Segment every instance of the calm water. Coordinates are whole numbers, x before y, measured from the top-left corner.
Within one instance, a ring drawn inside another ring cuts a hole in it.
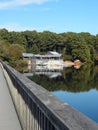
[[[41,85],[51,92],[54,95],[63,101],[66,102],[76,109],[83,113],[89,117],[93,120],[98,123],[98,87],[98,66],[90,66],[84,65],[86,66],[82,66],[80,69],[76,70],[76,69],[72,67],[73,68],[66,68],[61,72],[44,72],[36,73],[31,77],[30,78],[37,83]]]

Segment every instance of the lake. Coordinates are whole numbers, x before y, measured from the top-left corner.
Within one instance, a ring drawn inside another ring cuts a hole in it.
[[[76,69],[73,67],[68,68],[64,68],[62,71],[48,72],[44,71],[46,72],[40,71],[42,72],[35,72],[34,75],[30,77],[30,79],[44,87],[44,88],[48,90],[54,95],[61,100],[68,103],[69,104],[73,107],[86,115],[93,120],[98,123],[98,87],[98,66],[84,65],[81,68],[77,69]]]

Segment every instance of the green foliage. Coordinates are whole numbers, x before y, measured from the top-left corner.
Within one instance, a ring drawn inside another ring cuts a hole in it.
[[[90,56],[90,50],[88,46],[86,45],[88,44],[83,43],[85,44],[77,44],[73,50],[72,48],[72,55],[73,59],[79,59],[83,62],[90,62],[91,61]]]
[[[4,27],[4,29],[0,29],[0,39],[3,40],[7,40],[8,42],[9,34],[8,29],[7,31]]]
[[[0,59],[8,61],[9,59],[9,48],[10,44],[8,42],[0,40]]]
[[[35,43],[32,47],[32,53],[35,54],[39,53],[40,51],[36,44]]]
[[[27,62],[21,59],[17,60],[11,60],[9,63],[10,65],[18,71],[23,73],[27,68]]]
[[[23,33],[23,34],[25,38],[27,43],[26,48],[27,46],[27,51],[31,51],[32,46],[33,46],[35,43],[37,47],[40,48],[40,42],[38,34],[36,31],[26,31],[24,32]]]
[[[22,34],[24,33],[16,32],[9,32],[9,37],[8,41],[12,44],[19,44],[24,46],[25,48],[27,44],[27,42],[24,35]]]
[[[0,56],[1,58],[9,61],[13,59],[18,60],[22,57],[21,56],[22,52],[26,51],[26,52],[43,54],[50,50],[52,51],[56,51],[62,53],[64,60],[74,60],[78,58],[79,59],[83,62],[93,62],[96,60],[98,60],[98,33],[96,36],[92,35],[89,33],[88,32],[86,33],[83,32],[79,33],[70,32],[58,34],[51,32],[47,31],[41,32],[32,31],[16,32],[7,32],[9,31],[5,29],[1,29],[0,32],[0,40],[3,41],[3,44],[0,44]],[[8,42],[10,46],[8,48],[6,45]]]
[[[12,60],[18,60],[22,58],[22,53],[25,52],[25,49],[23,48],[24,47],[18,44],[12,44],[11,46],[10,44],[9,50],[9,54],[10,60],[14,61]]]
[[[12,44],[12,45],[9,43],[5,41],[1,41],[0,39],[0,60],[1,58],[4,62],[5,61],[9,62],[9,64],[19,71],[23,72],[24,68],[27,67],[27,63],[26,62],[22,60],[22,53],[25,52],[25,49],[23,48],[24,47],[18,44]]]
[[[48,31],[44,31],[44,32],[39,34],[40,42],[41,42],[40,49],[42,52],[46,52],[50,50],[53,50],[55,48],[56,40],[55,42],[56,37],[55,39],[55,34]]]

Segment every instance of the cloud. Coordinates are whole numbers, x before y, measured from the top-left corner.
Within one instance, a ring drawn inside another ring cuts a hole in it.
[[[17,31],[17,29],[21,29],[19,25],[20,24],[14,23],[10,24],[12,23],[8,24],[6,24],[0,25],[0,29],[3,29],[4,28],[10,31]]]
[[[7,9],[13,7],[22,6],[32,4],[42,4],[46,2],[53,1],[58,1],[56,0],[8,0],[4,2],[0,2],[0,9]]]
[[[0,25],[0,29],[3,29],[4,28],[8,30],[9,31],[16,31],[17,32],[29,30],[35,30],[39,32],[41,32],[45,30],[50,30],[53,28],[49,26],[32,26],[34,27],[30,26],[25,26],[21,25],[18,23],[8,23],[6,24]]]

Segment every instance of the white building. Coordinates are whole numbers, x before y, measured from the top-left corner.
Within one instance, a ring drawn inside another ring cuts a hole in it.
[[[32,54],[23,53],[23,57],[26,58],[28,58],[30,60],[31,58],[31,62],[29,61],[27,61],[31,63],[32,61],[32,68],[38,71],[39,69],[39,71],[42,70],[59,70],[57,69],[62,70],[63,68],[63,59],[61,58],[61,54],[58,53],[53,51],[50,51],[45,55],[34,54],[30,55]]]

